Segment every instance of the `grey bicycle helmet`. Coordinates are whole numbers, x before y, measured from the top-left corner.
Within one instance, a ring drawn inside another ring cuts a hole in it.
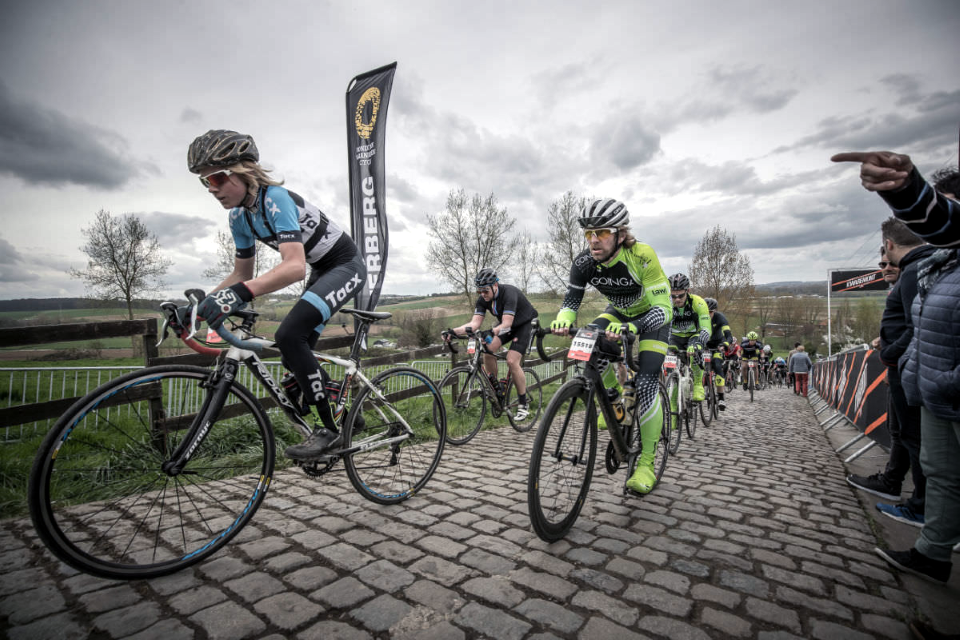
[[[690,281],[688,277],[681,273],[677,273],[669,277],[669,283],[672,290],[685,290],[690,288]]]
[[[484,268],[479,271],[475,278],[475,283],[477,287],[488,286],[492,285],[499,280],[495,271],[490,268]]]
[[[251,160],[255,162],[259,160],[259,153],[255,143],[251,136],[230,130],[211,130],[198,137],[191,143],[188,152],[188,170],[193,173],[200,173],[201,168],[207,166],[220,167],[233,165],[245,160]]]
[[[717,311],[718,307],[718,302],[716,299],[709,297],[703,299],[706,303],[709,311]]]
[[[629,212],[625,204],[615,199],[597,199],[582,208],[578,222],[583,229],[593,229],[617,227],[629,225]]]

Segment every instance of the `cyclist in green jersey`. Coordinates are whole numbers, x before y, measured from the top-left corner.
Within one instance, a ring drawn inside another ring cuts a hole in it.
[[[703,349],[711,338],[711,320],[707,303],[700,297],[689,292],[690,280],[685,274],[677,273],[669,277],[673,310],[673,318],[670,345],[671,349],[685,349],[689,357],[691,370],[694,378],[692,400],[696,402],[703,401],[705,394],[702,382],[704,373],[703,364]]]
[[[629,230],[629,212],[623,203],[613,199],[600,199],[587,204],[581,212],[579,221],[590,247],[574,258],[567,292],[559,312],[551,327],[554,334],[565,335],[574,322],[588,283],[605,296],[611,304],[591,323],[606,331],[607,339],[615,340],[628,331],[637,335],[639,373],[626,383],[636,385],[636,401],[634,409],[639,415],[642,449],[637,465],[625,486],[638,493],[647,493],[654,488],[656,477],[653,465],[657,442],[660,437],[663,419],[661,405],[657,400],[659,377],[667,346],[671,316],[668,282],[656,255],[650,246],[637,241]],[[603,378],[608,394],[623,393],[614,368],[609,366]]]
[[[718,300],[708,297],[703,300],[706,302],[711,320],[712,331],[710,339],[706,346],[708,350],[713,352],[711,363],[715,376],[715,384],[717,389],[718,407],[721,411],[726,409],[724,393],[726,381],[723,375],[723,364],[724,358],[723,351],[735,340],[725,315],[718,311]]]

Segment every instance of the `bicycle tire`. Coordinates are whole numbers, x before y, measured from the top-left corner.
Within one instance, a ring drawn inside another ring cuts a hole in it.
[[[589,393],[583,380],[578,378],[567,382],[555,393],[547,407],[534,441],[528,477],[528,511],[534,530],[543,541],[552,542],[563,538],[576,521],[583,506],[591,481],[597,454],[597,419],[595,406],[586,406]]]
[[[750,397],[750,401],[753,402],[754,400],[754,390],[756,377],[754,369],[751,369],[748,375],[748,384]]]
[[[697,427],[697,417],[699,413],[699,408],[695,404],[703,405],[703,402],[695,403],[689,398],[686,403],[687,404],[685,425],[688,437],[692,440],[694,437]]]
[[[670,427],[668,435],[669,447],[669,453],[674,456],[679,449],[682,436],[683,425],[681,423],[682,411],[678,396],[680,385],[679,375],[675,372],[667,377],[665,388],[669,403]],[[673,404],[676,397],[676,410],[673,409]]]
[[[711,388],[711,395],[712,397],[711,402],[711,408],[714,420],[718,420],[720,415],[719,402],[719,398],[717,393],[716,388]]]
[[[211,422],[205,439],[197,446],[181,474],[170,476],[160,466],[188,432],[191,421],[207,406],[216,388],[205,387],[209,369],[185,365],[166,365],[139,370],[109,381],[72,405],[48,432],[36,455],[30,477],[28,495],[31,517],[42,542],[62,561],[85,573],[108,579],[148,579],[170,574],[206,559],[230,541],[248,523],[262,503],[271,480],[276,456],[273,432],[268,416],[254,394],[234,380],[219,415]]]
[[[518,421],[514,416],[518,405],[516,386],[511,375],[505,395],[505,411],[512,426],[517,432],[524,433],[529,431],[538,419],[542,408],[542,389],[539,375],[531,368],[522,368],[525,375],[529,412],[526,418]]]
[[[480,371],[472,370],[468,367],[458,367],[451,370],[440,382],[440,390],[445,403],[447,420],[446,441],[453,445],[461,445],[467,443],[481,430],[487,409],[487,397],[483,387],[484,383],[480,376],[485,375]]]
[[[446,439],[445,407],[440,392],[427,375],[411,367],[394,367],[374,377],[370,386],[363,386],[351,404],[343,449],[360,446],[360,450],[344,456],[346,472],[355,489],[366,498],[379,504],[394,504],[407,500],[423,488],[431,478],[441,459]],[[405,428],[399,417],[414,431],[403,440],[377,445],[378,441],[391,440],[405,436]]]
[[[704,383],[705,399],[700,403],[699,410],[700,417],[704,427],[709,426],[713,418],[713,408],[716,402],[716,396],[711,377],[705,373],[704,376]]]

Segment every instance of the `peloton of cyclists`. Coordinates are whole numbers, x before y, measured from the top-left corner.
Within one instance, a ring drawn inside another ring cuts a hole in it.
[[[740,362],[742,351],[740,346],[740,342],[735,339],[730,345],[723,347],[723,363],[724,377],[730,384],[731,388],[738,383],[741,367]]]
[[[689,292],[690,284],[689,278],[685,274],[677,273],[669,277],[671,291],[670,295],[673,306],[673,319],[670,343],[670,350],[686,349],[688,355],[694,380],[692,400],[696,402],[703,401],[705,394],[702,382],[704,374],[703,365],[703,348],[709,342],[711,334],[711,320],[707,303],[700,297]]]
[[[637,241],[629,230],[629,213],[625,204],[614,199],[599,199],[588,203],[582,210],[578,221],[590,246],[573,259],[567,293],[551,328],[554,334],[566,335],[576,319],[587,285],[591,285],[609,300],[610,305],[591,323],[604,330],[607,339],[616,340],[626,331],[636,334],[638,373],[627,383],[635,386],[636,400],[634,409],[639,415],[642,450],[635,469],[625,485],[631,490],[643,494],[650,492],[656,483],[654,458],[663,423],[662,409],[658,397],[659,379],[669,337],[672,312],[669,296],[669,285],[655,252],[650,246]],[[624,392],[614,367],[609,367],[602,378],[608,395]]]
[[[526,379],[522,367],[523,356],[529,349],[533,335],[533,320],[538,318],[538,313],[520,289],[512,285],[501,283],[495,271],[490,268],[484,268],[476,275],[475,280],[478,296],[472,321],[451,330],[457,335],[464,335],[469,327],[472,332],[479,329],[488,310],[498,323],[492,328],[493,337],[487,342],[490,351],[495,353],[503,345],[511,343],[506,358],[508,370],[517,388],[518,404],[515,419],[522,420],[528,416],[529,403],[526,393]],[[484,367],[494,389],[499,389],[496,356],[484,352]],[[443,338],[449,342],[450,338],[445,332]]]
[[[717,392],[718,408],[722,411],[726,409],[724,394],[726,382],[724,371],[724,358],[723,351],[735,340],[725,315],[718,311],[718,300],[708,297],[703,299],[708,307],[711,323],[711,336],[705,347],[712,353],[711,366],[715,375],[715,384]]]

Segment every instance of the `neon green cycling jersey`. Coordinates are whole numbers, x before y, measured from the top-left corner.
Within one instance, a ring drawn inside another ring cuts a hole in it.
[[[706,345],[710,338],[712,325],[707,304],[702,297],[689,293],[683,307],[673,309],[672,335],[681,338],[689,338],[697,336],[701,344]]]
[[[587,284],[591,285],[607,298],[613,307],[625,317],[638,318],[652,312],[660,321],[653,323],[660,327],[671,319],[671,306],[669,296],[669,283],[654,251],[649,245],[637,242],[629,247],[622,247],[610,262],[603,264],[593,259],[588,248],[579,254],[571,267],[569,285],[557,319],[572,323],[581,304]]]

